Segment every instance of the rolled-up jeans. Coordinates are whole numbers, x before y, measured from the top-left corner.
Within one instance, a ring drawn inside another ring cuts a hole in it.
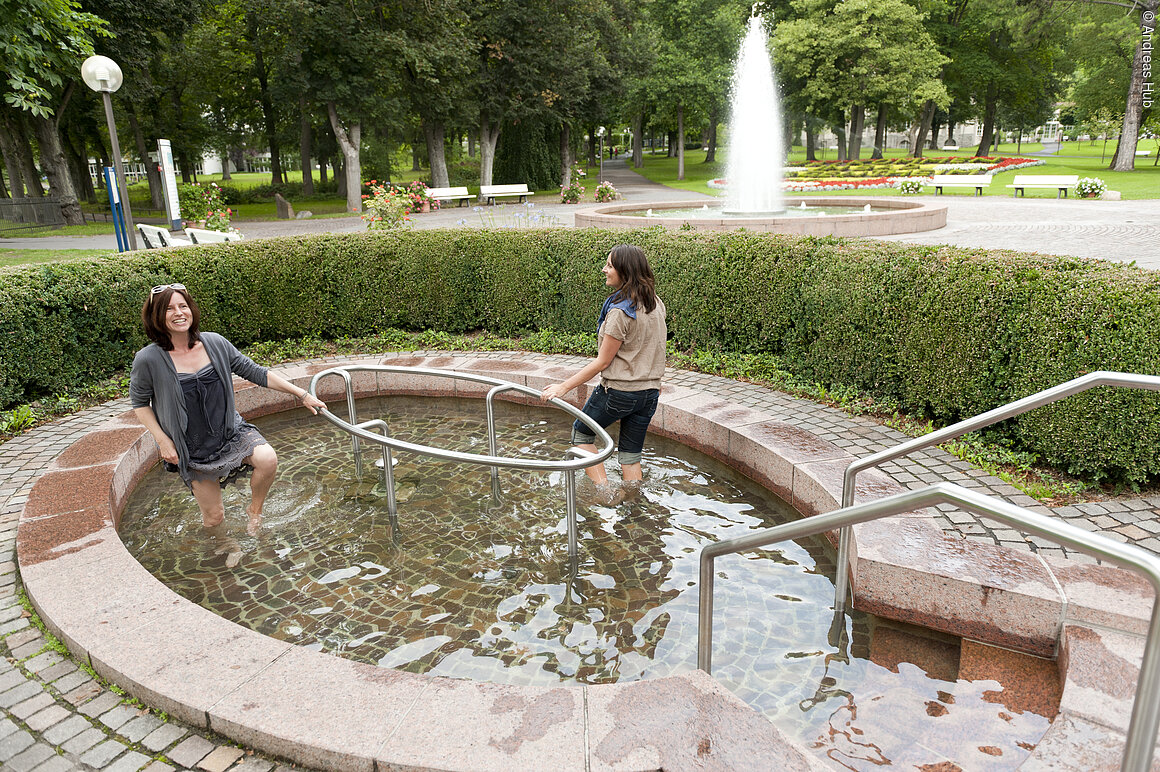
[[[625,391],[606,388],[602,384],[592,391],[582,411],[603,428],[607,429],[613,423],[620,421],[620,431],[618,441],[618,460],[622,466],[640,463],[646,432],[658,405],[659,389],[649,389],[638,391]],[[577,444],[595,444],[595,436],[582,421],[576,419],[572,428],[572,443]]]

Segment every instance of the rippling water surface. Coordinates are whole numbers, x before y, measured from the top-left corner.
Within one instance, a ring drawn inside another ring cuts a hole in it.
[[[155,576],[186,598],[250,629],[308,648],[409,671],[518,684],[601,683],[661,676],[693,669],[696,663],[697,577],[700,547],[795,518],[789,506],[726,466],[673,442],[650,436],[645,454],[646,479],[639,492],[616,504],[596,504],[593,489],[581,483],[580,564],[575,576],[568,573],[562,475],[502,470],[503,503],[494,503],[487,469],[401,454],[395,470],[399,529],[393,531],[369,450],[363,480],[356,479],[349,438],[323,421],[297,412],[256,421],[282,460],[261,533],[255,539],[244,534],[244,492],[232,487],[226,497],[230,536],[245,553],[238,568],[226,569],[222,542],[206,540],[195,504],[176,476],[154,469],[138,487],[125,511],[120,533],[131,553]],[[961,676],[968,650],[956,640],[853,613],[839,621],[840,639],[832,635],[833,569],[829,545],[819,538],[717,560],[714,675],[802,743],[854,770],[953,761],[964,769],[1012,769],[1042,736],[1054,712],[1027,701],[1024,685]],[[399,397],[360,402],[359,420],[381,416],[398,438],[444,448],[486,453],[486,432],[481,401]],[[568,446],[568,421],[562,412],[497,403],[500,454],[559,459]]]

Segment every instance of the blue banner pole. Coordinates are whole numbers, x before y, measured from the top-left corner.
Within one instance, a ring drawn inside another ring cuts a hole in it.
[[[124,232],[124,227],[121,214],[117,184],[111,167],[105,167],[104,172],[111,210],[118,248],[118,252],[128,251],[127,236]]]

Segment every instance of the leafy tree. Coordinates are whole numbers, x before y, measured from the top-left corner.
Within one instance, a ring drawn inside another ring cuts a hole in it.
[[[60,142],[60,120],[76,88],[81,62],[93,52],[93,39],[107,34],[104,23],[97,17],[79,10],[72,0],[0,0],[0,60],[4,61],[6,73],[3,90],[4,104],[29,114],[39,147],[41,166],[49,180],[50,190],[59,197],[66,224],[82,224],[83,219],[75,189]],[[29,175],[26,184],[39,187],[39,175]]]
[[[948,105],[949,97],[939,78],[940,69],[946,61],[924,24],[923,15],[901,0],[843,0],[834,6],[819,0],[799,0],[794,5],[799,17],[780,23],[775,31],[775,48],[779,69],[800,88],[793,101],[809,113],[829,120],[836,110],[850,113],[851,125],[849,144],[840,157],[856,157],[859,151],[865,105],[886,106],[883,122],[890,108],[911,111],[919,104]]]

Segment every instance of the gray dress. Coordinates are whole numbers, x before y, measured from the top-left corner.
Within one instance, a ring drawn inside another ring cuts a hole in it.
[[[235,411],[228,416],[225,395],[225,387],[211,363],[195,373],[177,373],[184,396],[187,417],[186,443],[189,454],[188,471],[192,481],[215,480],[224,488],[228,483],[245,479],[253,469],[246,461],[256,447],[266,442],[256,427],[248,423]],[[178,472],[177,465],[165,464],[169,471]]]

